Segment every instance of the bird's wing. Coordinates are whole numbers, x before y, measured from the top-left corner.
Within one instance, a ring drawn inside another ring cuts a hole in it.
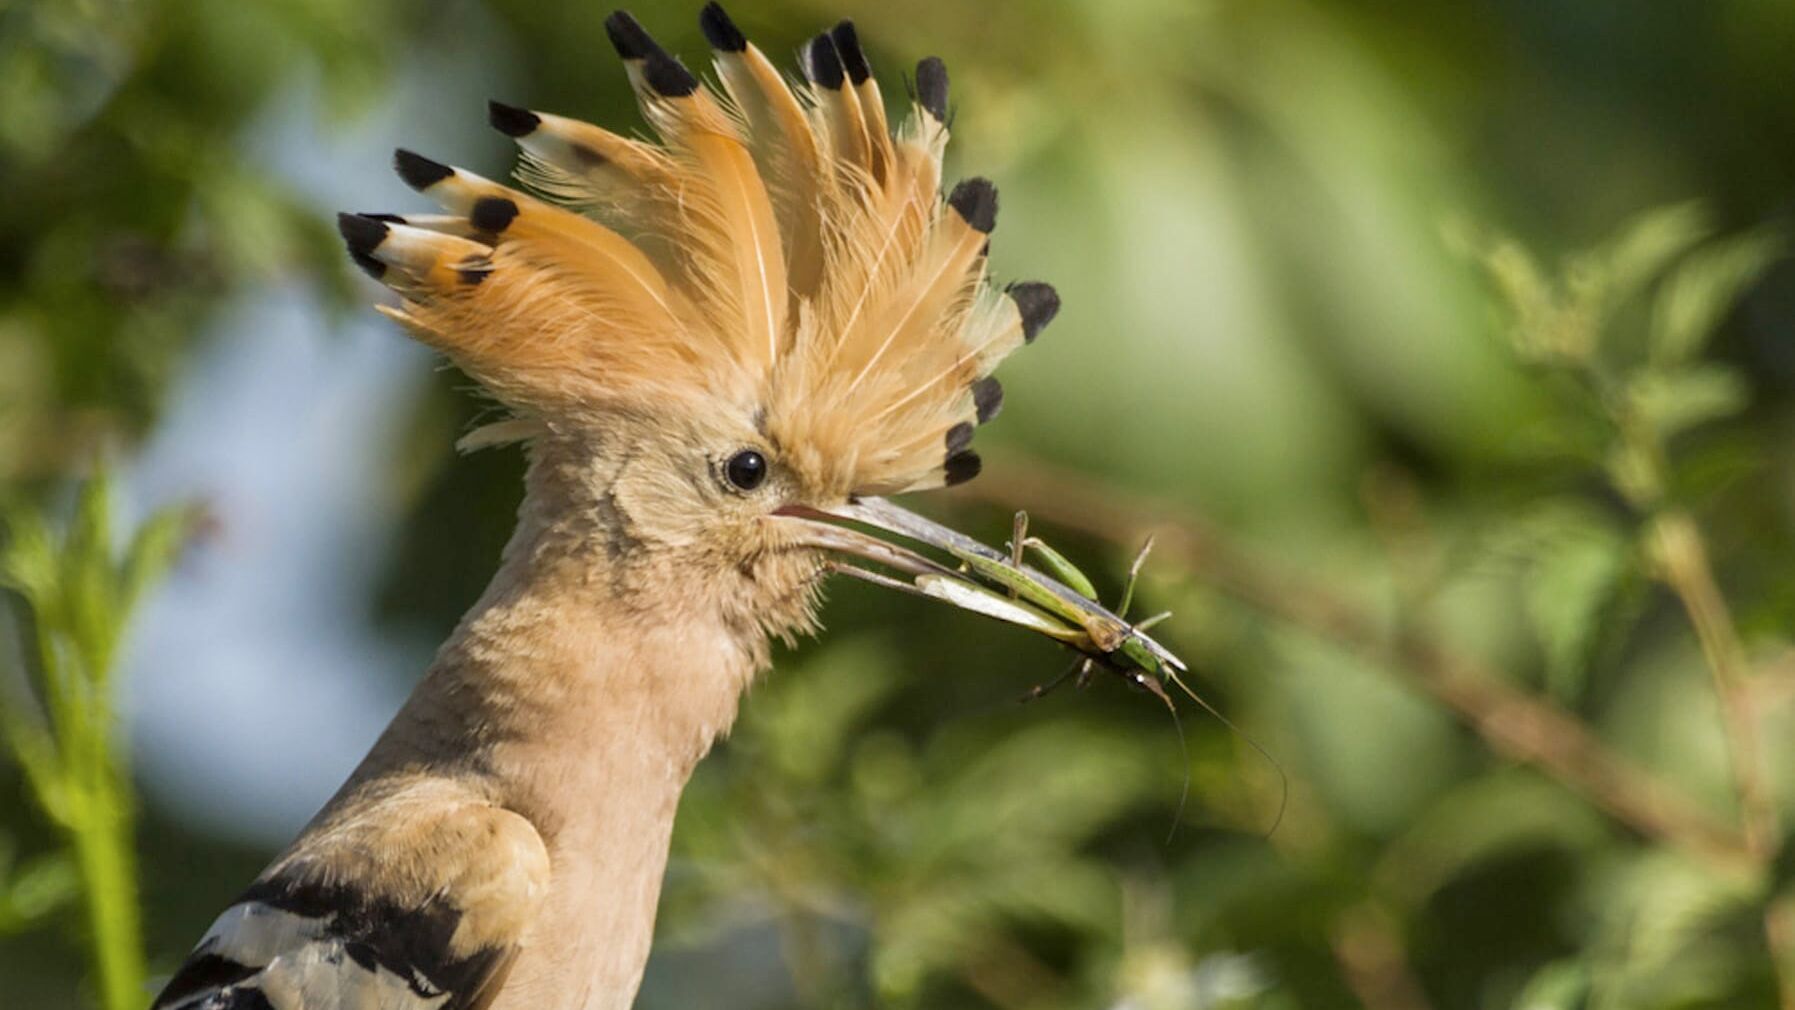
[[[541,839],[524,817],[455,792],[428,788],[375,801],[306,836],[219,917],[155,1002],[151,1010],[482,1010],[498,992],[547,888],[549,860]]]

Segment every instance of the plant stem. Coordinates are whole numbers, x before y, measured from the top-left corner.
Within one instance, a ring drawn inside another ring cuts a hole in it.
[[[1767,868],[1775,859],[1780,840],[1780,826],[1765,764],[1757,715],[1748,684],[1749,659],[1717,581],[1701,530],[1687,511],[1673,508],[1660,512],[1652,522],[1651,535],[1662,569],[1661,576],[1681,602],[1695,630],[1711,676],[1722,719],[1745,844],[1758,863]],[[1790,922],[1791,910],[1773,893],[1764,913],[1764,932],[1782,1010],[1795,1010],[1795,923]]]
[[[1331,930],[1330,945],[1348,986],[1367,1010],[1430,1010],[1431,1004],[1409,965],[1400,935],[1387,915],[1368,901],[1344,910]]]
[[[1758,725],[1746,685],[1747,658],[1724,597],[1720,594],[1703,537],[1688,513],[1672,508],[1653,520],[1651,534],[1663,567],[1663,577],[1678,598],[1693,624],[1713,681],[1724,724],[1746,845],[1759,860],[1770,859],[1778,842],[1779,827],[1775,807],[1768,788]]]
[[[104,785],[88,798],[82,821],[70,835],[84,885],[83,889],[101,995],[101,1005],[108,1010],[139,1010],[145,998],[141,919],[135,887],[136,871],[131,818],[112,785]]]

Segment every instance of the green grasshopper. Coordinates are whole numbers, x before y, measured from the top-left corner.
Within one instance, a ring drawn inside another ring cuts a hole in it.
[[[1063,675],[1030,691],[1023,700],[1039,698],[1074,676],[1081,687],[1098,668],[1113,672],[1157,697],[1171,713],[1182,746],[1184,738],[1176,707],[1164,684],[1168,682],[1231,730],[1267,760],[1284,780],[1284,771],[1271,754],[1183,682],[1189,667],[1146,632],[1169,617],[1168,611],[1131,624],[1127,619],[1140,573],[1154,543],[1150,537],[1132,561],[1120,601],[1113,612],[1100,604],[1091,580],[1059,552],[1027,534],[1027,513],[1016,513],[1007,554],[878,498],[865,498],[826,511],[800,510],[796,514],[863,524],[939,550],[959,564],[952,568],[911,548],[838,525],[813,524],[811,541],[866,559],[908,578],[837,559],[826,562],[829,569],[883,586],[939,600],[1046,635],[1082,654]],[[1187,776],[1173,830],[1181,818],[1189,783]],[[1283,818],[1283,799],[1271,829]],[[1029,555],[1049,572],[1026,563]]]
[[[1071,678],[1082,689],[1100,664],[1154,695],[1169,708],[1175,708],[1162,684],[1147,674],[1159,670],[1158,659],[1136,638],[1130,635],[1119,645],[1122,654],[1132,665],[1122,666],[1110,661],[1108,656],[1083,655],[1059,677],[1031,689],[1024,697],[1025,701],[1039,699]],[[1014,515],[1012,538],[1009,543],[1012,568],[1022,569],[1024,552],[1030,552],[1059,580],[1090,600],[1098,601],[1098,594],[1092,581],[1067,558],[1038,538],[1027,536],[1029,518],[1024,510]],[[1131,563],[1120,600],[1115,609],[1116,616],[1125,621],[1132,603],[1139,576],[1154,545],[1154,538],[1149,534]],[[1133,632],[1142,632],[1170,618],[1171,611],[1163,611],[1131,625]],[[1166,670],[1167,679],[1178,680],[1176,673]]]

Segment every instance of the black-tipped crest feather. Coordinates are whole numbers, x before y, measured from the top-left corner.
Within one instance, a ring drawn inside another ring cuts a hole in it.
[[[526,136],[535,131],[541,123],[541,118],[535,113],[523,108],[502,103],[496,100],[489,100],[489,123],[500,132],[514,138]]]
[[[949,88],[948,75],[944,62],[936,57],[927,57],[916,64],[914,87],[918,104],[939,123],[945,123],[947,119]]]
[[[395,150],[394,163],[396,172],[407,185],[416,190],[422,191],[454,174],[454,168],[424,157],[404,148]]]
[[[945,446],[948,456],[954,456],[969,447],[974,437],[975,427],[971,422],[959,422],[949,429],[945,438]]]
[[[607,17],[604,23],[608,38],[620,57],[626,60],[638,60],[646,58],[651,52],[664,52],[634,17],[626,11],[618,10]]]
[[[988,180],[981,177],[975,177],[958,183],[948,199],[949,205],[975,230],[988,234],[994,229],[997,211],[997,192],[995,186]]]
[[[504,232],[518,215],[519,210],[515,202],[505,197],[485,197],[475,203],[469,214],[470,223],[479,231],[497,234]]]
[[[351,260],[370,277],[376,280],[383,279],[387,271],[387,265],[366,254],[350,250]]]
[[[844,74],[841,59],[830,36],[826,32],[811,39],[805,50],[807,74],[812,83],[829,90],[838,90],[843,86]]]
[[[399,318],[452,355],[502,346],[499,358],[483,362],[529,406],[539,387],[563,395],[655,395],[658,383],[708,384],[716,373],[762,390],[773,432],[842,465],[826,478],[849,493],[886,494],[971,479],[979,464],[970,447],[977,426],[996,417],[1004,394],[990,372],[1012,350],[1038,336],[1060,307],[1052,287],[1029,281],[993,293],[983,259],[998,211],[997,187],[982,177],[944,186],[940,167],[948,139],[949,85],[945,64],[933,57],[916,64],[909,123],[890,123],[855,23],[845,19],[803,44],[797,63],[813,87],[795,90],[718,3],[708,3],[697,18],[728,94],[713,93],[624,10],[604,21],[657,138],[631,139],[593,125],[494,100],[487,106],[489,123],[524,148],[524,192],[402,149],[393,159],[400,176],[450,212],[399,217],[348,215],[339,225],[356,263],[407,298]],[[821,326],[803,333],[791,322],[806,299]],[[825,240],[865,255],[824,257]],[[621,325],[593,328],[582,311]],[[874,442],[893,451],[864,452]]]
[[[967,449],[947,458],[944,467],[944,484],[950,487],[966,482],[976,477],[982,471],[982,461],[975,451]]]
[[[713,1],[704,7],[700,14],[700,28],[713,49],[728,52],[744,52],[748,44],[746,38],[719,4]]]
[[[870,66],[858,38],[857,30],[851,20],[843,19],[830,32],[830,37],[850,81],[856,85],[863,83],[871,76]]]
[[[697,90],[699,83],[696,77],[652,38],[642,26],[626,11],[616,11],[606,19],[605,25],[609,38],[619,55],[627,61],[642,60],[642,78],[652,90],[665,97],[677,98],[689,96]]]
[[[1043,282],[1016,282],[1005,289],[1016,305],[1022,320],[1025,343],[1032,343],[1041,330],[1054,319],[1060,308],[1060,300],[1056,290],[1050,285]]]
[[[647,56],[644,67],[644,78],[650,87],[662,96],[678,98],[692,95],[699,87],[698,78],[676,59],[663,53]]]
[[[972,389],[978,423],[982,425],[993,419],[1001,409],[1004,395],[1001,383],[994,377],[989,376],[973,384]]]
[[[351,253],[365,255],[370,253],[384,241],[390,230],[387,224],[370,216],[350,213],[338,213],[338,228]]]

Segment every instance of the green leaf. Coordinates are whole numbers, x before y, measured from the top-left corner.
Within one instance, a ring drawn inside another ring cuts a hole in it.
[[[1638,295],[1674,261],[1713,233],[1709,215],[1700,202],[1686,202],[1653,209],[1640,214],[1627,223],[1616,237],[1586,256],[1598,276],[1608,306],[1617,305]]]
[[[1608,835],[1608,829],[1597,814],[1567,790],[1523,769],[1499,769],[1451,788],[1421,812],[1409,828],[1390,842],[1379,863],[1379,879],[1384,892],[1417,907],[1457,879],[1489,863],[1521,851],[1551,848],[1568,852],[1594,851]]]
[[[21,507],[12,507],[0,516],[4,523],[5,543],[0,549],[0,584],[19,593],[30,607],[39,611],[54,606],[55,588],[58,582],[56,552],[50,527],[40,514]]]
[[[1653,361],[1666,364],[1687,361],[1701,350],[1735,302],[1784,252],[1784,237],[1778,232],[1765,229],[1732,238],[1693,253],[1659,287],[1651,319],[1651,352]]]
[[[1577,352],[1573,349],[1586,346],[1585,333],[1565,331],[1555,288],[1530,253],[1516,241],[1504,239],[1495,243],[1482,257],[1482,265],[1512,315],[1508,335],[1515,350],[1524,360],[1541,361]]]
[[[45,812],[53,820],[66,825],[69,814],[61,785],[63,779],[62,760],[53,739],[45,727],[0,703],[0,742],[5,744],[24,773]]]
[[[893,691],[899,681],[888,654],[874,640],[844,641],[821,658],[784,672],[756,694],[755,705],[745,707],[745,728],[751,728],[781,786],[786,788],[815,789],[839,769],[843,754],[853,739],[854,732]]]
[[[1760,882],[1754,874],[1722,871],[1668,850],[1648,851],[1604,881],[1605,891],[1593,899],[1602,902],[1610,936],[1605,942],[1621,955],[1612,983],[1618,987],[1613,1005],[1637,1006],[1647,991],[1654,996],[1653,1005],[1689,1006],[1711,1001],[1728,988],[1741,951],[1729,935],[1730,924],[1750,911],[1761,897]]]
[[[120,573],[120,604],[122,612],[127,615],[135,608],[146,588],[158,582],[165,575],[198,522],[198,511],[192,507],[176,506],[163,509],[151,516],[139,529],[126,553]]]
[[[1628,542],[1618,531],[1588,513],[1573,513],[1543,541],[1525,585],[1525,607],[1545,656],[1547,685],[1554,695],[1568,702],[1581,693],[1594,644],[1599,640],[1602,616],[1614,597],[1629,564]]]
[[[1632,410],[1657,433],[1659,439],[1666,439],[1701,424],[1738,413],[1749,402],[1749,391],[1736,371],[1721,366],[1705,365],[1667,371],[1651,370],[1638,374],[1628,386],[1628,397]]]
[[[1562,960],[1546,964],[1531,977],[1514,1004],[1514,1010],[1580,1010],[1590,989],[1591,971],[1587,965],[1579,961]]]
[[[0,935],[22,931],[35,925],[43,918],[69,902],[78,894],[80,879],[73,861],[66,852],[54,852],[29,861],[7,880],[0,880]]]
[[[123,558],[115,548],[111,488],[103,473],[80,488],[71,517],[58,534],[42,510],[21,506],[6,511],[7,539],[0,553],[0,581],[19,591],[27,605],[21,615],[38,650],[29,672],[37,706],[21,694],[0,696],[0,738],[23,770],[37,804],[59,829],[67,852],[66,861],[35,864],[15,882],[0,881],[0,920],[28,920],[61,902],[72,888],[85,892],[90,947],[105,1006],[117,1010],[140,1004],[144,972],[136,879],[132,856],[132,801],[125,753],[118,745],[112,672],[131,604],[172,555],[184,525],[162,515],[134,537]]]
[[[930,752],[931,780],[935,783],[932,807],[936,831],[923,850],[964,853],[997,864],[1078,843],[1143,798],[1157,780],[1149,756],[1127,736],[1076,724],[1044,723],[1010,735],[969,755],[942,748]]]
[[[1611,626],[1621,590],[1634,566],[1630,540],[1609,517],[1574,498],[1548,499],[1495,523],[1484,547],[1493,562],[1518,579],[1523,609],[1541,650],[1548,688],[1560,699],[1577,698],[1594,652],[1618,630]]]
[[[82,486],[62,550],[62,594],[68,626],[64,628],[82,661],[80,673],[98,682],[109,672],[122,615],[117,612],[113,543],[113,496],[110,476],[103,469]]]

